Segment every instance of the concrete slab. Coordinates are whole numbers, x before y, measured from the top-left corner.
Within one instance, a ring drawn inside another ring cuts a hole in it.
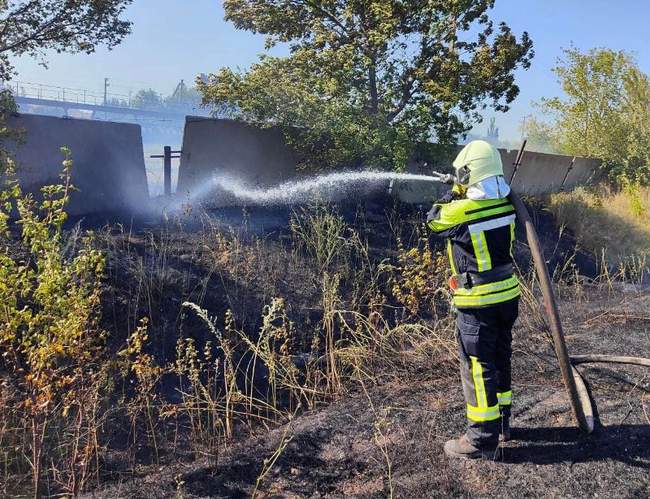
[[[268,187],[290,179],[297,175],[297,156],[287,144],[281,131],[275,128],[261,129],[237,121],[194,117],[187,117],[185,126],[177,192],[177,196],[191,198],[203,190],[214,174],[223,174],[234,177],[256,187]],[[233,204],[233,200],[223,193],[213,196],[216,205],[225,206]]]
[[[499,149],[502,159],[504,174],[505,179],[509,181],[511,179],[514,169],[514,164],[516,160],[519,150],[513,150]],[[524,159],[526,154],[524,153]]]
[[[537,195],[552,192],[556,192],[560,190],[568,169],[572,161],[572,157],[532,152],[526,152],[523,157],[522,164],[517,171],[511,185],[518,192],[533,195]]]
[[[138,212],[146,210],[148,203],[148,191],[140,126],[133,124],[116,123],[25,114],[9,118],[9,126],[23,131],[23,143],[5,142],[4,146],[16,157],[18,179],[26,192],[39,193],[42,186],[58,182],[64,157],[61,151],[62,145],[71,149],[73,163],[72,182],[79,191],[72,193],[68,213],[74,216],[107,212]]]
[[[587,184],[597,177],[599,172],[601,162],[599,160],[584,158],[577,158],[571,170],[568,174],[564,187],[565,190],[571,190],[578,186]]]

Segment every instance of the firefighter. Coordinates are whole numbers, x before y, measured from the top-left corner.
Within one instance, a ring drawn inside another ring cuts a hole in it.
[[[502,162],[498,150],[485,141],[476,140],[464,147],[453,163],[457,181],[450,192],[434,204],[427,217],[428,226],[436,234],[447,239],[447,249],[452,272],[449,285],[452,289],[460,356],[461,377],[466,406],[468,427],[463,436],[445,443],[444,450],[448,456],[464,458],[495,458],[500,436],[504,441],[510,438],[509,420],[512,397],[511,382],[511,331],[518,315],[519,283],[514,273],[512,252],[515,235],[515,209],[507,197],[510,189],[503,176]]]

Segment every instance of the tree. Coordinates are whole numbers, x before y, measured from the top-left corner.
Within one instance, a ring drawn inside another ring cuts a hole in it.
[[[535,116],[531,114],[525,116],[520,126],[520,130],[527,141],[527,148],[538,152],[563,154],[563,152],[559,147],[553,135],[553,129],[551,125]]]
[[[152,89],[143,90],[142,89],[136,93],[132,100],[132,107],[140,109],[144,109],[155,110],[160,109],[164,106],[163,99],[157,92]]]
[[[489,105],[500,111],[506,111],[519,92],[514,80],[514,70],[519,67],[528,68],[533,55],[531,39],[524,32],[519,42],[504,22],[495,27],[488,14],[495,0],[432,1],[374,0],[224,0],[226,18],[238,28],[267,35],[267,48],[280,43],[288,44],[291,55],[284,57],[264,56],[245,73],[224,68],[197,83],[206,104],[230,109],[234,117],[264,126],[277,125],[284,128],[308,163],[326,166],[366,162],[374,165],[403,167],[418,144],[431,140],[449,144],[481,119],[479,113]]]
[[[180,112],[185,111],[195,111],[201,104],[201,95],[196,88],[189,88],[182,79],[181,81],[177,86],[172,94],[168,96],[164,99],[164,104],[166,108],[176,110]]]
[[[91,53],[101,44],[105,44],[110,48],[120,43],[130,31],[131,23],[120,18],[131,0],[0,0],[0,81],[11,79],[14,69],[9,58],[13,56],[29,55],[43,59],[43,53],[47,48],[61,52],[78,52]]]
[[[102,43],[110,48],[120,43],[130,31],[131,24],[120,17],[131,0],[0,0],[0,84],[9,80],[15,75],[15,70],[11,62],[12,57],[27,55],[40,59],[41,64],[45,64],[44,53],[48,49],[60,52],[80,52],[91,53]],[[0,140],[8,137],[15,138],[15,132],[5,126],[7,115],[17,111],[10,90],[0,90]],[[0,146],[0,172],[5,168],[6,154]]]
[[[592,49],[585,53],[573,48],[563,50],[566,58],[560,59],[553,69],[564,92],[564,96],[541,100],[537,105],[546,120],[533,119],[529,121],[528,126],[536,140],[551,143],[558,152],[601,159],[605,169],[615,181],[637,183],[650,181],[650,83],[647,76],[640,70],[632,57],[624,52],[607,49]]]

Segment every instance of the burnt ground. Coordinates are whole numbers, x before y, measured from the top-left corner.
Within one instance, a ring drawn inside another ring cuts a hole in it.
[[[414,372],[404,379],[393,379],[363,390],[358,389],[321,408],[297,417],[289,424],[236,442],[220,456],[216,467],[203,460],[140,470],[140,476],[93,493],[93,497],[250,497],[270,457],[287,441],[286,447],[260,482],[257,497],[388,497],[392,491],[395,497],[485,496],[528,497],[648,497],[650,493],[650,372],[644,368],[599,364],[580,367],[598,408],[599,423],[593,435],[583,435],[574,427],[566,396],[547,335],[523,326],[531,320],[523,316],[515,333],[514,373],[513,440],[503,446],[503,458],[497,461],[449,461],[442,453],[443,442],[463,431],[463,399],[456,376],[437,372],[433,360],[429,370]],[[650,292],[621,286],[611,292],[584,287],[581,291],[589,300],[574,296],[564,301],[562,309],[570,353],[607,353],[650,357]]]

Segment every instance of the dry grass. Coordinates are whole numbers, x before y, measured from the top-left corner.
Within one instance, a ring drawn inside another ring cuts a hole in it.
[[[583,248],[591,252],[599,259],[603,256],[610,265],[617,265],[641,258],[645,258],[650,252],[650,226],[647,221],[650,214],[650,187],[632,187],[619,191],[615,191],[605,186],[599,186],[592,189],[579,188],[571,192],[554,194],[549,197],[548,206],[560,224],[573,232]]]
[[[447,377],[455,373],[456,344],[445,279],[449,268],[444,255],[431,250],[425,233],[417,222],[386,223],[380,248],[368,244],[369,233],[380,228],[349,224],[333,211],[321,207],[294,214],[289,232],[273,241],[204,220],[202,229],[187,231],[180,222],[139,234],[115,227],[98,234],[97,241],[108,262],[104,315],[110,338],[102,359],[104,376],[90,408],[105,415],[92,423],[94,463],[91,476],[97,480],[47,487],[51,493],[72,494],[97,485],[116,450],[111,447],[120,431],[124,442],[120,457],[128,462],[130,472],[142,464],[160,465],[182,459],[205,457],[214,467],[233,440],[289,422],[302,411],[330,401],[352,390],[431,374],[431,364],[437,365],[435,376]],[[9,445],[28,455],[31,444],[28,440],[7,441],[7,412],[0,407],[0,466],[6,483],[18,482],[28,469],[7,458]],[[533,276],[525,278],[522,315],[524,327],[542,339],[547,330]],[[390,418],[384,407],[373,408],[375,441],[385,460],[385,495],[392,494],[392,458],[389,446]],[[291,437],[287,434],[274,454],[266,460],[256,486],[261,487]],[[49,467],[44,477],[66,477],[71,474],[47,455]],[[582,279],[572,279],[568,299],[583,299]],[[609,288],[613,280],[626,274],[608,274],[597,284]],[[61,419],[62,428],[72,422],[66,414]]]
[[[93,464],[80,482],[53,453],[43,457],[49,468],[43,471],[47,494],[75,494],[91,486],[88,474],[97,487],[108,457],[119,455],[131,471],[146,463],[158,465],[185,457],[205,457],[216,466],[222,451],[243,435],[290,421],[297,413],[341,396],[361,383],[368,386],[427,368],[434,359],[448,370],[453,371],[454,337],[448,313],[448,294],[440,289],[447,262],[429,250],[416,222],[400,234],[387,235],[377,258],[367,240],[368,227],[350,225],[333,210],[321,207],[294,214],[288,234],[273,242],[229,227],[218,226],[206,216],[201,229],[188,231],[178,219],[158,229],[135,233],[123,227],[109,227],[97,235],[96,243],[108,262],[103,300],[104,323],[109,335],[105,349],[95,357],[102,382],[91,386],[94,397],[87,409],[104,414],[91,420]],[[26,482],[29,454],[34,446],[26,436],[7,431],[12,409],[0,407],[0,464],[6,484]],[[400,243],[410,230],[421,237],[413,250]],[[56,427],[73,427],[78,413],[63,414]],[[58,447],[75,443],[74,437],[47,434]],[[120,451],[112,448],[112,441],[124,440]],[[1,487],[0,494],[16,491]],[[396,256],[392,260],[384,258],[388,252]],[[271,457],[266,471],[278,456]]]

